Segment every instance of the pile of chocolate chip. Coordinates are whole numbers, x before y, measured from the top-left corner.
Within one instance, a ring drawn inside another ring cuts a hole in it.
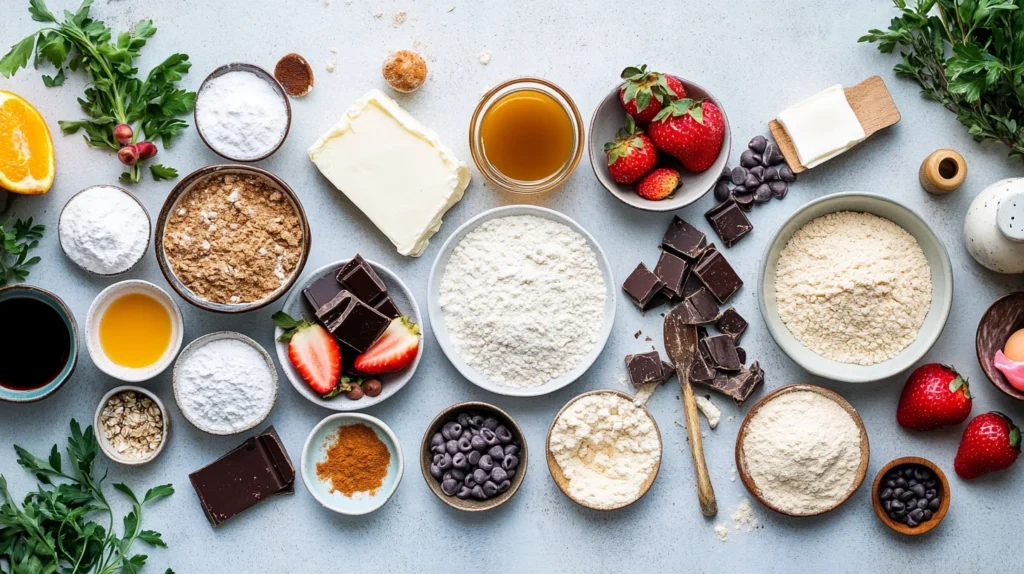
[[[886,513],[892,520],[905,524],[910,527],[916,527],[920,524],[931,520],[941,504],[938,479],[930,469],[919,465],[905,465],[892,470],[885,475],[879,494],[879,498]]]
[[[749,142],[748,147],[740,156],[740,165],[733,168],[724,168],[714,189],[714,197],[720,202],[725,202],[731,198],[743,209],[749,211],[755,203],[765,203],[774,198],[783,199],[788,192],[789,184],[796,180],[796,175],[785,162],[785,158],[777,146],[762,136],[756,136]],[[729,187],[730,182],[734,187]]]
[[[430,474],[439,481],[443,494],[463,499],[472,498],[487,500],[507,491],[520,463],[520,448],[518,439],[506,425],[500,423],[497,418],[470,411],[461,413],[453,420],[447,422],[431,438],[429,450],[433,453]]]

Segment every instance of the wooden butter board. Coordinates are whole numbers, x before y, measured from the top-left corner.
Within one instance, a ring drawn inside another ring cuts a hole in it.
[[[845,96],[863,128],[866,138],[880,130],[900,122],[901,116],[882,78],[876,74],[854,86],[844,88]],[[771,133],[793,173],[805,172],[808,168],[801,164],[793,143],[783,126],[773,119],[768,123]]]

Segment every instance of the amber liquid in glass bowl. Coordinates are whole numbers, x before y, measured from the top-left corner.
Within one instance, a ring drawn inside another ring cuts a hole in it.
[[[561,104],[551,96],[539,90],[531,89],[520,89],[503,95],[485,113],[480,126],[480,133],[484,153],[489,163],[509,179],[528,182],[544,180],[554,175],[570,161],[573,153],[575,135],[571,119]]]

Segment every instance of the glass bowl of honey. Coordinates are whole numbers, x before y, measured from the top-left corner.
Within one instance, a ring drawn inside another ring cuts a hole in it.
[[[542,193],[556,188],[572,174],[581,159],[584,146],[584,129],[581,115],[571,97],[558,86],[542,78],[525,77],[508,80],[494,87],[484,95],[473,114],[470,127],[470,148],[477,168],[489,182],[510,192],[525,194]]]

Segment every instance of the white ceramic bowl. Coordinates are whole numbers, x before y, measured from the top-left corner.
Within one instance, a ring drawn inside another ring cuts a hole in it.
[[[277,371],[270,355],[261,345],[254,340],[240,333],[227,331],[220,331],[207,334],[194,340],[183,349],[175,363],[172,376],[174,397],[180,412],[192,425],[204,432],[214,435],[233,435],[249,431],[264,422],[275,406],[279,388]],[[248,426],[236,430],[226,431],[211,429],[198,420],[194,420],[186,410],[181,407],[182,402],[179,393],[179,370],[184,361],[194,352],[208,343],[223,339],[233,339],[247,344],[258,352],[265,362],[272,376],[273,395],[265,411]]]
[[[105,394],[101,400],[95,413],[93,424],[94,434],[102,452],[110,459],[115,462],[131,466],[140,466],[148,463],[156,459],[162,451],[167,442],[170,428],[170,420],[166,407],[156,394],[141,387],[128,385],[116,387]],[[125,391],[132,391],[139,395],[143,395],[151,400],[159,408],[163,423],[161,442],[149,456],[144,458],[133,458],[125,457],[116,451],[107,439],[102,429],[101,418],[102,411],[110,398]]]
[[[758,282],[758,299],[762,315],[778,346],[793,360],[806,370],[816,375],[833,380],[855,383],[873,382],[899,374],[918,362],[934,344],[942,332],[950,311],[953,297],[953,278],[949,256],[940,239],[923,219],[908,208],[887,197],[861,192],[844,192],[823,197],[805,204],[786,220],[776,232],[764,251]],[[793,234],[810,221],[827,214],[841,211],[866,212],[888,219],[903,228],[917,240],[927,260],[932,275],[932,302],[916,340],[892,359],[870,366],[843,363],[826,358],[809,349],[796,339],[783,322],[778,313],[775,289],[777,263],[781,252]]]
[[[324,418],[310,433],[303,447],[300,469],[303,481],[308,491],[321,505],[330,510],[344,515],[363,515],[373,512],[388,502],[398,487],[404,474],[404,459],[398,438],[384,422],[374,417],[358,413],[337,413]],[[364,423],[371,428],[388,449],[391,455],[387,473],[380,488],[372,496],[368,493],[356,493],[351,498],[337,492],[331,492],[329,484],[322,481],[317,477],[316,464],[325,460],[324,446],[330,437],[339,427]]]
[[[389,295],[399,310],[420,327],[421,337],[420,345],[416,358],[411,366],[401,371],[375,376],[382,384],[382,393],[376,397],[365,396],[356,402],[340,395],[331,399],[324,399],[309,386],[291,363],[288,356],[288,344],[284,342],[276,342],[277,356],[285,375],[299,393],[308,400],[320,406],[337,411],[357,411],[381,403],[394,395],[411,380],[422,358],[425,347],[425,332],[420,311],[412,292],[396,274],[386,267],[373,261],[366,260],[382,280],[388,290]],[[301,279],[286,299],[282,311],[297,319],[305,317],[309,320],[314,319],[312,309],[306,301],[302,291],[313,282],[329,274],[333,274],[352,259],[345,259],[322,266]],[[275,327],[274,334],[275,341],[283,333],[282,329]]]
[[[111,285],[99,293],[93,301],[88,311],[86,321],[86,346],[93,363],[103,372],[117,379],[127,382],[141,382],[152,378],[164,371],[174,359],[181,347],[183,335],[183,319],[178,307],[168,293],[153,283],[140,280],[126,280]],[[165,307],[171,318],[171,337],[167,348],[158,361],[148,367],[136,368],[126,367],[116,364],[108,358],[102,348],[99,335],[99,321],[109,306],[116,298],[133,293],[141,293],[151,296]]]
[[[428,311],[433,332],[445,354],[462,375],[475,385],[497,394],[512,396],[538,396],[548,394],[568,385],[584,374],[596,360],[602,351],[610,334],[615,315],[616,297],[618,290],[607,257],[595,239],[579,223],[565,215],[551,209],[528,205],[512,205],[488,210],[464,223],[444,243],[432,266],[428,283]],[[440,303],[440,287],[446,266],[455,248],[463,238],[482,224],[493,219],[519,215],[532,215],[564,224],[584,237],[594,253],[605,283],[606,296],[602,323],[596,343],[575,368],[563,375],[538,386],[521,388],[500,385],[491,381],[484,375],[466,363],[458,353],[449,335]]]

